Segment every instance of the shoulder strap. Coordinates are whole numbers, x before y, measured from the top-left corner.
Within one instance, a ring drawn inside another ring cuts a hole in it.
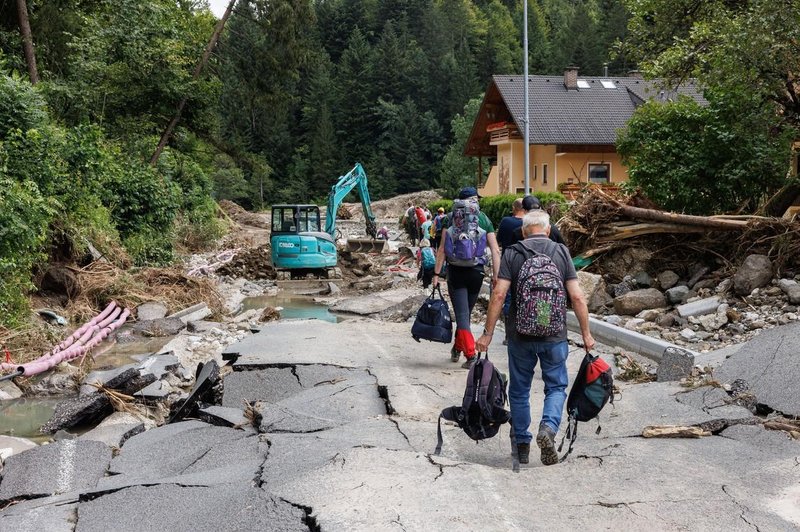
[[[458,422],[458,415],[460,411],[460,406],[451,406],[441,411],[438,421],[437,434],[437,445],[434,452],[435,455],[440,455],[443,443],[443,439],[441,429],[441,420],[443,419],[454,422]]]

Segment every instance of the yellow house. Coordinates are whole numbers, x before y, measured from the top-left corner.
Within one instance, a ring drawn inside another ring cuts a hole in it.
[[[603,183],[621,183],[628,179],[627,168],[621,163],[615,147],[617,131],[625,126],[637,106],[651,99],[668,101],[681,94],[706,103],[696,85],[692,81],[673,90],[662,90],[658,81],[646,81],[637,75],[626,77],[578,77],[578,67],[568,67],[562,76],[529,76],[529,130],[530,186],[532,191],[558,191],[561,184]],[[504,193],[520,193],[524,191],[524,80],[522,76],[494,76],[486,92],[464,151],[465,155],[489,158],[490,168],[488,178],[479,189],[481,195],[494,195]]]

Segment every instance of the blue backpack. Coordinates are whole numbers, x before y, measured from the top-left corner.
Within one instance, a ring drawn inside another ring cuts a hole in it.
[[[421,260],[422,266],[424,270],[429,270],[434,268],[436,263],[436,257],[431,247],[421,248]]]
[[[450,226],[445,233],[445,253],[449,264],[456,266],[464,266],[469,267],[486,264],[484,254],[487,244],[487,232],[479,226],[480,214],[480,209],[477,199],[472,198],[464,200],[455,200],[453,204],[453,210],[450,216]]]

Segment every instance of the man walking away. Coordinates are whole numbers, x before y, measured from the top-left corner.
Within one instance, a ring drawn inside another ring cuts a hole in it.
[[[415,246],[419,236],[419,228],[417,222],[416,209],[413,203],[409,201],[408,207],[403,216],[401,223],[409,237],[411,242],[411,246]]]
[[[440,240],[441,240],[443,228],[446,217],[445,211],[443,207],[439,207],[436,215],[433,220],[433,224],[432,228],[434,235],[431,244],[434,250],[438,249]]]
[[[567,362],[568,351],[565,308],[568,295],[580,326],[585,349],[588,353],[596,344],[589,330],[588,311],[584,294],[580,288],[570,254],[566,246],[552,242],[549,237],[551,227],[548,213],[541,210],[533,210],[525,215],[522,228],[525,239],[511,247],[502,258],[498,281],[491,299],[483,334],[476,343],[477,350],[484,351],[488,349],[507,292],[511,290],[512,298],[508,319],[509,400],[511,408],[512,424],[520,463],[528,463],[532,434],[528,431],[530,424],[530,389],[536,364],[540,361],[545,394],[542,416],[536,438],[543,464],[552,465],[559,462],[554,441],[560,425],[568,381]],[[539,334],[525,334],[533,331],[546,331]]]
[[[505,254],[505,250],[522,238],[516,238],[514,234],[516,230],[521,229],[522,225],[522,219],[526,212],[523,206],[523,198],[516,198],[513,203],[511,216],[503,217],[499,224],[497,231],[497,239],[501,249],[501,253]]]
[[[532,195],[527,195],[522,200],[523,209],[525,213],[535,210],[541,210],[541,205],[539,199]],[[557,227],[551,224],[550,237],[551,240],[557,243],[567,245]],[[520,226],[514,229],[514,234],[512,244],[522,240],[523,239],[521,223]]]

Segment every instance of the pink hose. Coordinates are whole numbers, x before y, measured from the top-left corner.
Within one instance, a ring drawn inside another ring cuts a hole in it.
[[[117,306],[116,302],[112,301],[101,313],[75,331],[66,339],[53,349],[52,354],[55,354],[69,347],[87,331],[90,328],[107,317]]]
[[[32,376],[47,370],[64,361],[68,361],[88,353],[108,336],[111,332],[120,327],[125,323],[130,314],[129,309],[115,308],[116,304],[112,303],[99,315],[76,331],[59,346],[66,346],[63,350],[45,355],[31,362],[21,365],[16,365],[4,363],[0,365],[0,369],[21,371],[24,376]]]

